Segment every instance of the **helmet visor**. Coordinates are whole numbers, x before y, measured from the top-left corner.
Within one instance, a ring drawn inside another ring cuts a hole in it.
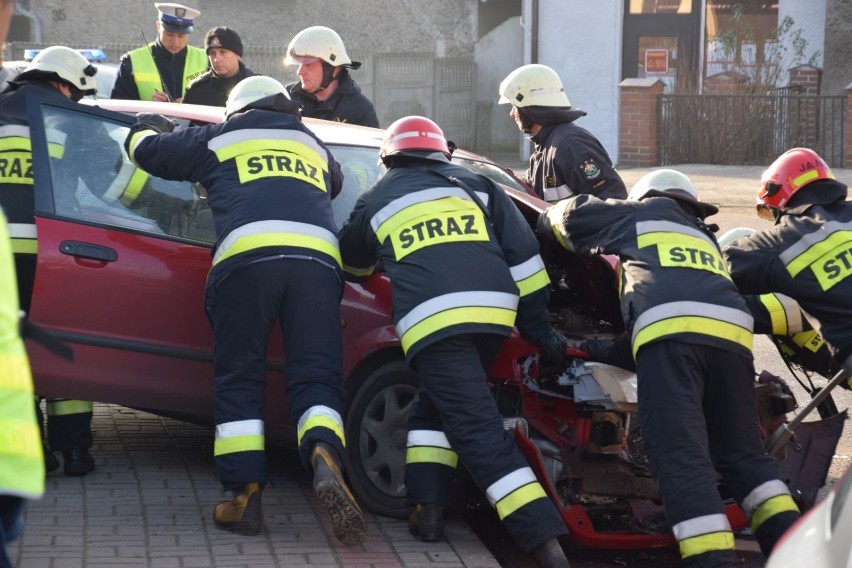
[[[312,56],[304,56],[295,54],[291,50],[287,57],[286,63],[291,65],[296,64],[302,65],[303,64],[309,64],[314,63],[321,60],[320,58]]]
[[[762,219],[775,222],[776,216],[775,209],[764,203],[758,203],[756,206],[757,215]]]

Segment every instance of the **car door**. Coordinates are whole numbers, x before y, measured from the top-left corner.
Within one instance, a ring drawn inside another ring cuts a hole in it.
[[[76,355],[72,364],[29,342],[36,389],[42,395],[115,403],[199,421],[209,421],[212,413],[212,333],[203,308],[205,278],[211,264],[213,227],[203,188],[186,182],[172,182],[148,176],[129,161],[122,145],[133,118],[81,104],[28,100],[34,166],[38,257],[30,319],[72,346]],[[284,401],[280,347],[276,357],[273,400]],[[278,428],[284,421],[279,408],[270,410]]]

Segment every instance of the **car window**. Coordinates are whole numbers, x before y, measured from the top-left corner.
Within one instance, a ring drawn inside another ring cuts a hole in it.
[[[348,218],[359,196],[371,188],[381,178],[385,171],[384,167],[378,164],[378,151],[375,147],[341,146],[330,145],[329,149],[336,160],[340,163],[344,176],[343,188],[339,195],[332,201],[334,219],[338,227],[341,227]]]
[[[132,164],[124,151],[123,142],[129,130],[128,125],[66,108],[47,107],[44,114],[50,156],[50,167],[55,213],[60,216],[90,222],[161,235],[185,238],[208,243],[214,242],[215,236],[204,188],[198,184],[165,180],[149,175]]]
[[[476,173],[489,178],[495,182],[524,193],[528,193],[530,191],[516,178],[497,165],[492,163],[464,158],[460,158],[457,156],[453,156],[453,163],[460,165]]]

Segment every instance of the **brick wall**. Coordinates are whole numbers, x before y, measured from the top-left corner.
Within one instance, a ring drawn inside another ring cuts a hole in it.
[[[646,167],[659,165],[659,151],[657,142],[658,120],[657,110],[658,106],[657,99],[663,92],[664,84],[656,78],[644,78],[642,79],[625,79],[620,84],[619,157],[619,165],[629,167]]]
[[[852,84],[849,84],[846,88],[847,99],[846,106],[845,142],[844,162],[843,167],[846,168],[852,168]]]
[[[808,65],[802,65],[789,70],[789,75],[788,86],[791,87],[795,86],[799,88],[799,93],[805,95],[819,95],[820,91],[822,75],[822,70]]]

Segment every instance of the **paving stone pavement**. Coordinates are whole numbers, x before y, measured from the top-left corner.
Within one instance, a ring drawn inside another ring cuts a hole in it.
[[[449,520],[446,542],[423,544],[409,535],[406,522],[368,514],[368,537],[364,544],[348,548],[334,538],[329,517],[313,494],[309,476],[302,468],[294,451],[269,451],[269,482],[262,496],[266,527],[258,537],[243,537],[216,529],[211,518],[214,506],[226,497],[218,481],[212,455],[213,430],[114,405],[96,404],[93,424],[96,470],[84,478],[65,477],[60,470],[48,475],[45,497],[28,505],[24,535],[6,548],[17,568],[143,567],[148,568],[277,568],[281,567],[350,568],[499,568],[499,564],[463,520]]]

